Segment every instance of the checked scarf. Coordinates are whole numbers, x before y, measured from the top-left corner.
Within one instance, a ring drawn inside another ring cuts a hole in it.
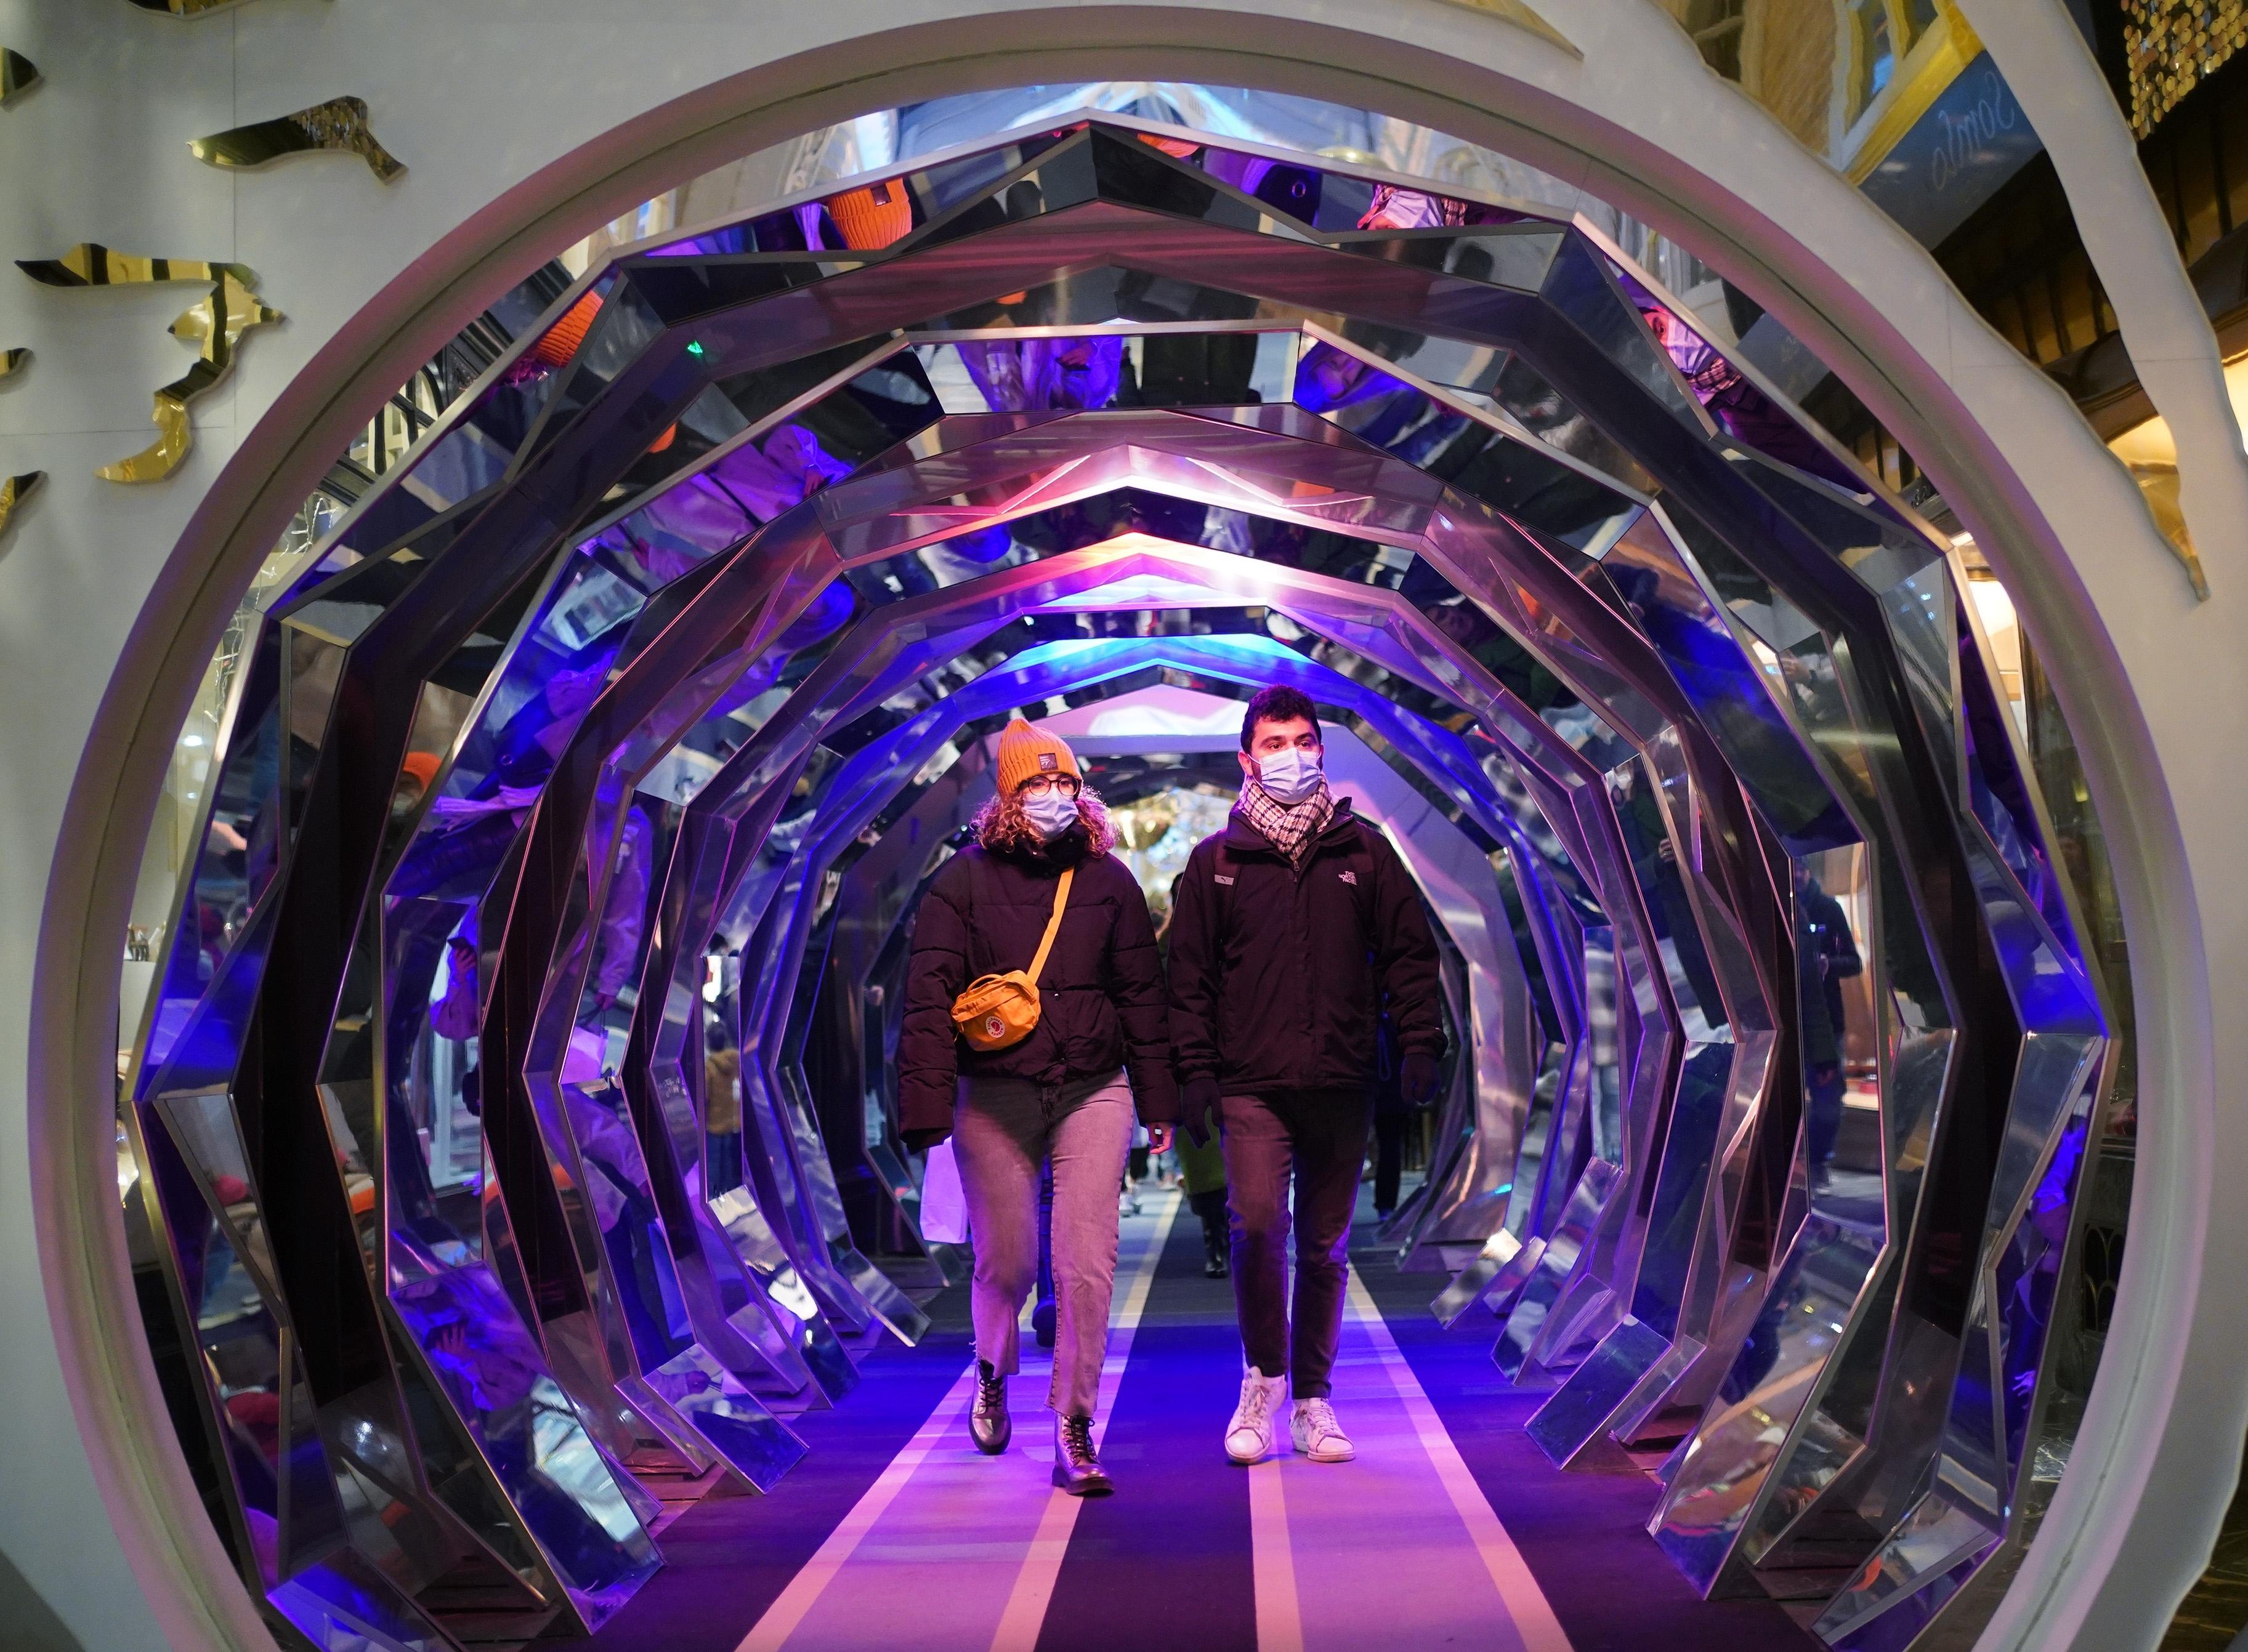
[[[1258,779],[1246,777],[1236,810],[1288,858],[1292,867],[1299,871],[1311,847],[1333,816],[1336,804],[1324,778],[1312,794],[1294,805],[1284,804],[1267,792]]]

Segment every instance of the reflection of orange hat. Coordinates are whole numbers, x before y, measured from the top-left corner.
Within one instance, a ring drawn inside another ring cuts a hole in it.
[[[589,290],[565,312],[533,345],[530,353],[533,358],[550,366],[559,367],[567,364],[583,342],[604,302],[600,291]]]
[[[415,780],[426,792],[434,782],[441,765],[440,756],[435,753],[416,751],[407,754],[401,763],[401,772]]]
[[[602,293],[590,289],[544,333],[532,345],[527,358],[548,369],[566,366],[582,345],[604,302]],[[649,447],[649,453],[661,453],[669,447],[676,434],[676,424],[668,427]]]
[[[831,196],[824,204],[848,247],[856,249],[885,248],[900,239],[912,229],[912,205],[901,181],[880,181]]]
[[[1059,738],[1018,717],[1003,730],[997,745],[997,784],[1002,795],[1010,795],[1024,782],[1039,775],[1064,775],[1082,780],[1079,767],[1069,746]]]
[[[1203,147],[1199,142],[1143,133],[1139,134],[1139,140],[1174,158],[1183,159],[1192,154]]]

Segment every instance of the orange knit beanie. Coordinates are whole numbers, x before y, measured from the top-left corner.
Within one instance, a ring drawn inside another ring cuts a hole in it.
[[[901,180],[878,181],[832,196],[825,202],[830,216],[851,249],[878,249],[887,247],[903,237],[913,228],[912,206]]]
[[[998,739],[996,782],[1001,795],[1011,795],[1023,782],[1040,775],[1064,775],[1081,781],[1082,777],[1074,755],[1066,742],[1018,717],[1008,724]]]

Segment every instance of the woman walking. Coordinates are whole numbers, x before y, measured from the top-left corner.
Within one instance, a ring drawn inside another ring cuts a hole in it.
[[[901,1124],[908,1145],[923,1150],[951,1137],[966,1197],[975,1259],[971,1299],[979,1384],[969,1425],[978,1450],[998,1455],[1012,1436],[1004,1381],[1018,1369],[1018,1313],[1038,1275],[1040,1168],[1050,1161],[1054,1184],[1051,1239],[1059,1316],[1048,1403],[1056,1414],[1055,1485],[1074,1495],[1105,1495],[1113,1489],[1091,1437],[1118,1248],[1118,1190],[1137,1114],[1161,1145],[1169,1145],[1177,1103],[1169,1052],[1167,998],[1152,926],[1137,881],[1111,853],[1114,832],[1066,742],[1016,719],[998,740],[995,795],[975,821],[976,840],[936,876],[916,920],[899,1056]]]

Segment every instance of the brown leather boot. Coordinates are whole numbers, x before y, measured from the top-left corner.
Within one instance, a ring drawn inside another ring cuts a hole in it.
[[[1105,1496],[1113,1492],[1114,1485],[1100,1463],[1091,1437],[1090,1416],[1056,1415],[1055,1464],[1052,1472],[1052,1484],[1068,1494],[1079,1497]]]
[[[970,1416],[970,1435],[979,1451],[990,1456],[1005,1452],[1011,1437],[1011,1420],[1007,1409],[1006,1379],[994,1369],[990,1362],[977,1360],[977,1389]]]

